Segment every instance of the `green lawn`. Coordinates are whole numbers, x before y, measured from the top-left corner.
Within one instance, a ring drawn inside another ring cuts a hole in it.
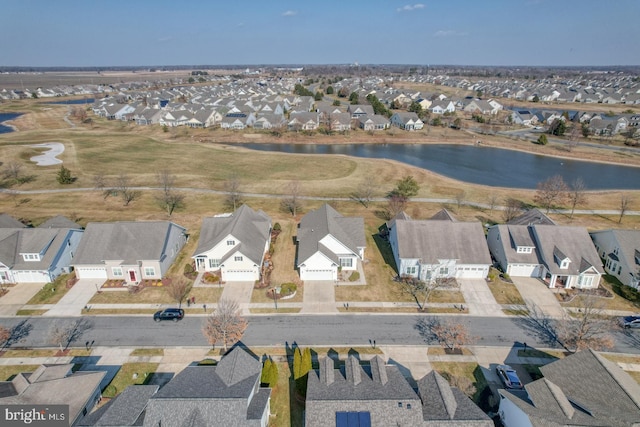
[[[150,381],[151,377],[158,367],[158,363],[124,363],[116,375],[102,393],[104,397],[107,397],[111,398],[116,396],[126,389],[130,385],[139,385],[146,384]]]
[[[59,276],[52,282],[48,283],[35,295],[27,302],[27,305],[54,304],[58,302],[69,290],[66,286],[67,280],[73,277],[73,274],[64,274]]]
[[[35,371],[40,365],[0,365],[0,381],[9,381],[17,374],[25,372],[30,373]]]

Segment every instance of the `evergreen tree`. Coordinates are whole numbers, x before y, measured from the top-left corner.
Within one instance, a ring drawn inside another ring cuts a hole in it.
[[[301,347],[296,347],[294,351],[293,364],[293,372],[294,380],[298,380],[302,375],[301,373],[302,355],[300,348]]]
[[[71,184],[74,180],[72,176],[71,175],[71,171],[67,168],[62,165],[60,169],[57,174],[57,181],[61,184]]]
[[[261,379],[261,383],[266,384],[272,388],[277,384],[278,378],[278,368],[276,363],[269,357],[265,360],[262,371]]]

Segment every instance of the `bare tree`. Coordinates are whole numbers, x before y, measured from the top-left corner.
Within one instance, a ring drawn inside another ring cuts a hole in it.
[[[611,331],[611,322],[604,317],[604,303],[594,296],[590,295],[581,298],[582,305],[577,313],[575,313],[573,318],[568,317],[558,323],[559,331],[559,339],[563,343],[564,347],[571,351],[577,351],[589,348],[596,350],[604,350],[612,348],[614,343],[610,335]]]
[[[193,283],[183,276],[181,276],[176,279],[173,279],[170,284],[164,287],[170,296],[181,306],[182,303],[187,295],[190,291]]]
[[[80,319],[75,321],[69,322],[59,321],[52,324],[49,330],[49,339],[51,343],[59,346],[62,353],[69,345],[81,337],[83,333],[91,327],[91,323],[85,319]]]
[[[103,197],[105,199],[112,195],[113,190],[110,185],[104,173],[100,172],[92,177],[93,182],[94,186],[94,189],[102,191]]]
[[[396,194],[388,196],[387,201],[388,216],[389,220],[405,210],[407,206],[408,200],[406,197]]]
[[[167,211],[169,218],[175,210],[183,206],[185,196],[181,193],[175,190],[175,175],[172,175],[166,168],[157,173],[156,178],[161,189],[161,193],[157,197],[157,201],[162,208]]]
[[[301,185],[299,181],[295,180],[290,182],[287,186],[287,196],[282,200],[281,205],[282,209],[290,213],[295,217],[298,211],[301,207],[300,199],[301,191]]]
[[[21,181],[20,180],[21,174],[23,167],[21,163],[13,161],[6,164],[2,172],[3,177],[6,179],[11,179],[17,182]]]
[[[455,195],[456,204],[457,206],[457,210],[459,211],[463,203],[465,202],[466,198],[466,193],[464,190],[459,192]]]
[[[140,191],[134,190],[131,187],[131,181],[130,177],[126,174],[121,174],[117,179],[117,190],[121,196],[124,202],[124,206],[128,206],[131,202],[139,198],[141,194]]]
[[[247,326],[247,321],[240,315],[238,303],[233,300],[222,298],[218,301],[216,310],[205,320],[202,331],[209,343],[213,346],[219,341],[222,341],[226,353],[229,344],[233,344],[241,339]]]
[[[505,222],[509,222],[521,214],[523,209],[523,205],[521,201],[513,198],[507,198],[505,201],[506,206],[503,212],[503,217]]]
[[[582,132],[580,127],[575,124],[571,126],[569,136],[569,140],[567,146],[570,152],[578,145],[578,138],[581,136]]]
[[[489,205],[491,215],[496,206],[498,202],[498,197],[496,194],[492,193],[489,197],[488,202],[489,200]]]
[[[454,320],[436,319],[431,326],[431,330],[438,342],[446,349],[453,350],[472,343],[473,339],[465,325],[459,322],[453,321]]]
[[[427,311],[427,304],[430,297],[435,290],[447,287],[456,281],[450,282],[448,279],[440,277],[430,280],[425,281],[409,276],[403,276],[401,279],[405,292],[410,293],[416,301],[420,310]]]
[[[224,184],[224,190],[226,194],[225,199],[225,205],[232,209],[235,211],[242,202],[242,199],[240,189],[240,182],[238,177],[234,173]]]
[[[563,179],[561,175],[555,175],[542,182],[537,184],[537,191],[534,197],[534,201],[546,209],[547,214],[553,206],[556,206],[562,203],[566,200],[569,188]]]
[[[355,191],[350,195],[351,199],[352,199],[360,203],[366,208],[368,208],[371,201],[372,201],[375,189],[375,186],[372,180],[368,179],[359,185]]]
[[[574,213],[576,206],[585,204],[587,200],[585,193],[586,186],[582,178],[578,177],[573,182],[569,190],[568,194],[568,198],[571,204],[571,213],[570,217],[573,218]]]
[[[624,194],[621,195],[621,196],[619,208],[620,212],[618,223],[621,223],[623,217],[629,208],[630,203],[631,201],[628,195]]]
[[[2,327],[0,325],[0,349],[3,348],[8,341],[11,336],[11,332],[8,328]]]

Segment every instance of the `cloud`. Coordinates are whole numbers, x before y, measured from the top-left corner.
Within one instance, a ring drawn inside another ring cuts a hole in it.
[[[416,4],[411,5],[409,4],[397,9],[397,12],[413,11],[414,10],[422,9],[425,7],[424,4],[418,3]]]
[[[165,36],[167,37],[162,37],[157,40],[158,42],[163,43],[170,41],[174,38],[170,36]]]
[[[282,16],[286,16],[285,17],[289,16],[293,16],[297,15],[297,11],[288,10],[283,13],[282,12]]]
[[[465,36],[469,33],[464,32],[460,32],[453,30],[440,30],[435,33],[434,32],[434,37],[444,37],[461,36]]]

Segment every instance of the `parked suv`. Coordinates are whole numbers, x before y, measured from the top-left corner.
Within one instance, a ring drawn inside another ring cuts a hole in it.
[[[636,315],[634,316],[629,316],[620,318],[620,323],[623,328],[640,328],[640,315]]]
[[[177,308],[166,308],[168,309],[161,310],[156,312],[153,317],[156,322],[163,320],[171,320],[176,322],[184,317],[184,310]]]
[[[518,376],[516,372],[511,366],[507,365],[498,365],[496,368],[497,375],[507,389],[522,389],[523,385]]]

